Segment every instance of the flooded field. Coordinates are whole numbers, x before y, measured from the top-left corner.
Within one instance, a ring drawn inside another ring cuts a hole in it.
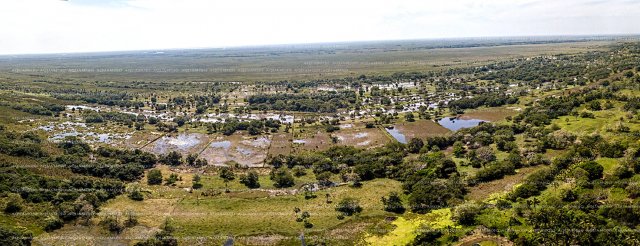
[[[323,130],[315,129],[308,129],[302,133],[297,133],[293,140],[293,146],[294,150],[325,150],[329,148],[333,143],[330,134]]]
[[[402,143],[406,144],[407,142],[406,136],[402,133],[397,128],[393,127],[394,128],[385,128],[386,131],[394,138],[399,142]]]
[[[153,132],[136,132],[128,139],[124,142],[124,146],[130,148],[142,148],[149,144],[150,144],[155,140],[164,135],[164,133],[159,132],[155,132],[151,131]]]
[[[275,156],[280,154],[287,155],[291,153],[292,137],[290,133],[276,133],[271,136],[271,142],[269,146],[268,153],[271,156]]]
[[[227,165],[231,162],[235,162],[241,165],[251,167],[262,167],[265,159],[266,159],[268,149],[271,144],[271,140],[265,136],[256,137],[236,135],[230,136],[219,136],[212,140],[200,155],[200,157],[206,159],[210,165],[222,166]]]
[[[381,146],[385,144],[390,142],[390,139],[386,136],[377,128],[365,128],[364,125],[356,124],[357,125],[347,124],[352,127],[346,128],[341,128],[343,129],[334,133],[334,134],[338,139],[338,144],[342,145],[359,147],[360,148],[368,148],[372,147]]]
[[[100,144],[98,143],[116,145],[123,143],[132,137],[133,133],[127,130],[119,129],[111,129],[103,125],[95,126],[80,122],[75,122],[68,121],[60,123],[52,123],[40,126],[37,128],[46,132],[48,136],[48,139],[54,142],[58,142],[63,140],[67,137],[77,137],[90,144]]]
[[[198,153],[208,144],[209,138],[207,135],[198,133],[182,133],[177,135],[167,135],[162,137],[158,139],[154,142],[146,146],[144,149],[151,152],[158,154],[165,154],[171,151],[178,151],[184,155],[194,153]]]

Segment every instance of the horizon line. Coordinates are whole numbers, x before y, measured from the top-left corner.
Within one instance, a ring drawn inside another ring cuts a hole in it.
[[[238,45],[224,46],[194,47],[179,47],[169,48],[147,49],[111,50],[78,51],[64,52],[47,52],[25,53],[10,53],[0,54],[0,58],[4,58],[12,56],[19,56],[23,57],[34,56],[76,55],[87,55],[111,53],[149,52],[154,51],[158,52],[163,51],[194,50],[213,50],[236,49],[262,48],[286,46],[296,47],[305,46],[317,46],[331,44],[370,43],[383,42],[403,42],[412,41],[463,40],[484,39],[488,40],[497,39],[540,38],[538,41],[545,41],[545,37],[549,42],[553,38],[585,38],[582,40],[565,40],[570,42],[575,41],[579,42],[584,41],[598,41],[598,39],[607,39],[611,40],[635,37],[640,39],[640,33],[628,33],[626,34],[564,34],[536,35],[496,36],[489,35],[485,36],[448,37],[421,38],[405,39],[391,39],[369,40],[356,40],[336,41],[297,43],[281,43],[259,44]],[[558,43],[563,40],[557,40]]]

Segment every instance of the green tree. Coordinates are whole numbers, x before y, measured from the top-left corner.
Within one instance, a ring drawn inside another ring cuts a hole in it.
[[[157,185],[162,184],[163,178],[161,171],[157,169],[153,169],[149,171],[147,175],[147,183],[150,185]]]
[[[165,180],[165,184],[170,185],[174,185],[175,183],[178,179],[179,178],[177,174],[175,173],[171,173],[167,179]]]
[[[235,173],[228,167],[222,167],[220,170],[219,177],[222,178],[225,184],[225,187],[228,187],[228,183],[233,180],[235,179]]]
[[[193,166],[196,164],[197,157],[198,155],[194,153],[195,154],[191,154],[187,155],[186,160],[188,165]]]
[[[411,153],[417,153],[421,150],[424,145],[424,143],[422,139],[416,138],[411,138],[407,144],[407,151],[409,151]]]
[[[305,168],[302,166],[296,166],[292,168],[293,174],[294,176],[298,177],[305,176],[306,174],[306,168]]]
[[[588,172],[588,176],[589,180],[593,180],[602,178],[604,169],[603,166],[598,163],[594,161],[589,161],[587,162],[581,163],[578,167],[583,169]]]
[[[415,120],[414,116],[412,112],[406,112],[404,116],[406,121],[409,122],[414,122]]]
[[[164,156],[162,157],[161,161],[166,164],[173,166],[177,166],[182,164],[182,156],[179,152],[175,151],[171,151]]]
[[[405,212],[405,208],[399,195],[395,192],[391,192],[388,196],[389,197],[382,197],[381,200],[383,204],[385,212],[386,211],[396,213],[400,213],[400,214]]]
[[[356,199],[349,197],[345,197],[347,198],[344,198],[337,204],[335,209],[336,211],[341,213],[341,215],[345,216],[349,216],[362,212],[362,208],[359,203]]]
[[[244,184],[247,187],[252,189],[261,187],[260,186],[258,173],[255,171],[249,171],[246,175],[242,175],[240,178],[240,183]]]
[[[284,168],[277,168],[279,169],[274,169],[272,170],[270,178],[274,181],[274,187],[279,188],[283,188],[292,187],[294,184],[294,179],[292,175],[289,171]]]
[[[199,182],[201,182],[201,178],[200,175],[196,174],[192,177],[192,188],[195,189],[199,189],[203,187],[202,183]]]
[[[482,211],[482,207],[478,204],[474,203],[468,203],[457,206],[454,210],[452,217],[453,220],[458,222],[461,225],[470,226],[474,225],[476,220],[476,216]]]
[[[453,153],[456,158],[461,158],[464,156],[465,152],[464,146],[461,141],[456,141],[453,146]]]

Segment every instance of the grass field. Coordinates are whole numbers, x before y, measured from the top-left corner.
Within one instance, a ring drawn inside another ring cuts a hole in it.
[[[20,57],[1,57],[0,62],[0,71],[11,71],[26,76],[47,74],[54,77],[84,81],[89,80],[124,81],[138,80],[151,81],[249,81],[317,79],[338,78],[363,74],[373,75],[407,71],[428,71],[450,67],[475,66],[497,61],[520,57],[564,53],[574,53],[602,48],[612,41],[592,41],[507,45],[496,44],[478,47],[445,48],[432,45],[434,41],[424,40],[399,42],[380,42],[307,45],[300,47],[262,47],[202,50],[171,50],[158,55],[151,52],[133,52],[82,54],[76,54],[64,56],[44,56],[34,60],[24,60]],[[68,69],[83,69],[92,72],[73,72]],[[108,69],[116,72],[100,72],[100,69]],[[46,72],[38,71],[45,68]]]
[[[376,221],[391,214],[383,211],[380,197],[392,191],[400,192],[400,182],[387,179],[379,179],[365,182],[361,188],[341,186],[314,192],[318,197],[306,200],[302,194],[295,194],[295,189],[275,189],[266,172],[260,175],[261,189],[249,190],[236,180],[228,183],[229,193],[222,192],[225,186],[224,182],[219,177],[212,175],[203,175],[202,182],[205,186],[199,191],[189,192],[184,189],[191,186],[192,172],[177,172],[182,180],[177,182],[175,186],[148,186],[144,179],[138,184],[132,184],[141,188],[146,197],[145,201],[133,201],[125,195],[120,196],[101,207],[101,214],[124,214],[128,211],[132,211],[139,216],[140,226],[127,229],[122,235],[126,235],[150,233],[164,222],[165,218],[170,218],[178,229],[176,236],[185,244],[194,243],[190,240],[204,240],[205,244],[216,244],[226,240],[228,235],[233,235],[240,245],[269,241],[276,244],[286,243],[299,244],[296,240],[298,234],[303,232],[310,237],[333,238],[336,243],[344,243],[361,235],[371,223],[368,218],[377,218]],[[363,213],[339,220],[334,204],[346,197],[352,197],[358,200],[363,209]],[[39,240],[45,242],[55,237],[73,232],[78,233],[87,233],[95,238],[100,238],[100,230],[70,228],[40,235]],[[311,214],[309,221],[314,225],[306,230],[301,222],[296,222],[295,206]],[[306,176],[296,178],[296,187],[316,180],[310,171]],[[215,196],[205,196],[203,192],[209,190],[221,190]],[[166,167],[160,167],[165,177],[172,171]],[[348,226],[353,223],[362,224],[355,228]],[[325,194],[329,194],[331,203],[327,203]],[[93,224],[98,223],[100,214]],[[332,234],[343,234],[341,237]],[[81,244],[87,241],[77,241]]]

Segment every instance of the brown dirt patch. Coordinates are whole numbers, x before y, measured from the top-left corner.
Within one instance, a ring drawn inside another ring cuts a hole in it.
[[[467,197],[469,199],[477,201],[481,201],[487,198],[492,194],[500,192],[511,191],[515,185],[521,183],[528,175],[543,167],[541,166],[532,167],[520,168],[517,173],[513,175],[505,176],[503,179],[482,183],[470,188]]]

